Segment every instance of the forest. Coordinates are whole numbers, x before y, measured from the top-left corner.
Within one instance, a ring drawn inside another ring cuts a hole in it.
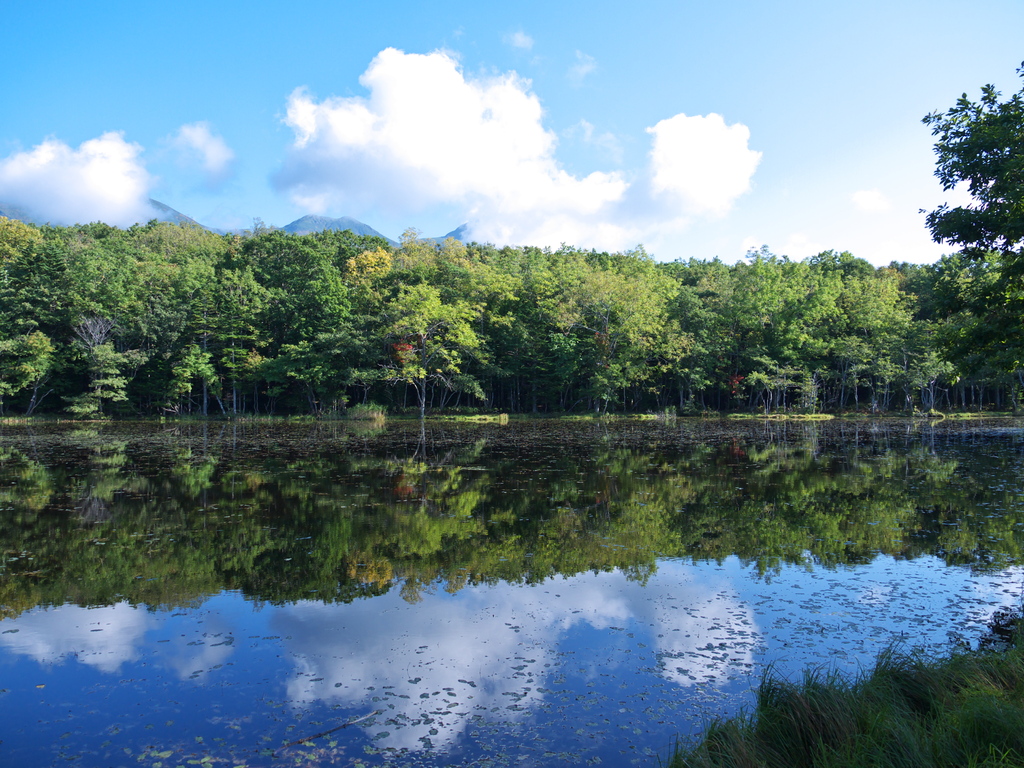
[[[398,246],[347,231],[296,235],[259,227],[242,235],[218,235],[197,227],[156,222],[120,229],[103,224],[39,227],[0,217],[0,412],[8,416],[47,413],[82,418],[121,416],[281,414],[342,415],[355,405],[372,405],[389,412],[484,411],[527,413],[877,412],[1018,409],[1023,374],[1013,358],[1000,358],[998,333],[1014,334],[977,301],[1002,275],[998,253],[984,259],[956,253],[928,266],[898,262],[879,268],[847,252],[826,251],[799,262],[759,249],[737,264],[697,260],[658,263],[641,248],[619,253],[423,240],[411,229]]]

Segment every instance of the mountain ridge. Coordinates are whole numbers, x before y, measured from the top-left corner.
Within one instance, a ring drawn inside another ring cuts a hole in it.
[[[301,235],[328,230],[334,230],[338,231],[351,230],[354,234],[381,237],[394,246],[397,242],[364,223],[351,217],[341,217],[335,218],[317,215],[306,215],[280,228],[281,230],[294,234]]]
[[[289,233],[301,235],[328,230],[351,230],[354,234],[381,237],[393,246],[398,246],[398,241],[388,237],[362,221],[346,216],[336,218],[310,214],[301,217],[281,227],[269,227],[273,229],[279,229]],[[189,224],[219,234],[227,234],[227,231],[207,226],[160,201],[149,197],[148,202],[156,214],[153,218],[159,221],[177,224]],[[22,207],[0,200],[0,216],[40,226],[50,223]],[[463,241],[468,230],[468,224],[463,224],[450,232],[440,237],[425,237],[423,240],[439,243],[450,237]]]

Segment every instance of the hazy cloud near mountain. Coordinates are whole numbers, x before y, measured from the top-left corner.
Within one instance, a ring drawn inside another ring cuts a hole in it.
[[[649,239],[651,230],[682,229],[695,217],[723,216],[736,198],[748,190],[761,154],[748,148],[749,130],[741,124],[727,125],[721,116],[674,116],[646,130],[654,137],[648,167],[631,171],[613,170],[576,176],[566,172],[556,158],[558,136],[544,125],[544,111],[529,81],[512,72],[488,77],[467,76],[450,53],[410,54],[389,47],[377,55],[359,81],[370,93],[367,97],[329,97],[319,100],[302,87],[289,96],[284,122],[294,131],[294,140],[273,182],[298,205],[312,211],[345,210],[357,215],[376,206],[406,216],[439,205],[463,207],[472,238],[494,242],[559,246],[563,241],[586,247],[621,249]]]
[[[152,218],[155,214],[148,202],[151,179],[139,157],[143,147],[126,141],[120,132],[108,132],[84,142],[76,149],[55,138],[49,138],[30,150],[18,152],[0,160],[0,200],[25,209],[38,219],[55,224],[69,224],[103,221],[116,226],[126,226]]]

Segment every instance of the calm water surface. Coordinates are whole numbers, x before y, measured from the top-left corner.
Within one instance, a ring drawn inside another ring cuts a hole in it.
[[[893,422],[822,425],[691,423],[448,425],[394,425],[383,430],[342,425],[198,424],[0,427],[0,754],[4,764],[24,766],[331,765],[656,765],[677,735],[697,734],[707,720],[746,708],[765,665],[796,678],[809,664],[859,670],[894,640],[936,651],[976,641],[996,607],[1019,604],[1024,586],[1024,428],[1007,419],[968,424]]]

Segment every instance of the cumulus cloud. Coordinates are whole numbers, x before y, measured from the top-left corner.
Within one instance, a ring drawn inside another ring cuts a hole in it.
[[[891,206],[890,201],[878,188],[856,191],[850,196],[856,208],[862,211],[871,213],[884,212],[890,210]]]
[[[152,218],[155,214],[147,201],[151,180],[139,157],[142,149],[138,144],[126,142],[121,132],[110,132],[84,142],[76,149],[52,137],[28,151],[18,152],[0,160],[0,200],[24,208],[39,219],[56,224],[67,224],[103,221],[111,225],[126,226]]]
[[[517,31],[507,36],[505,41],[512,47],[524,50],[528,50],[532,49],[534,42],[531,36],[528,35],[521,31]]]
[[[235,154],[221,136],[213,133],[208,123],[204,122],[182,125],[171,141],[171,146],[179,152],[184,163],[189,164],[198,164],[205,175],[206,185],[212,189],[218,189],[233,175]]]
[[[750,189],[751,178],[761,159],[761,153],[748,148],[750,133],[748,128],[740,124],[728,126],[722,116],[712,113],[706,116],[688,116],[683,113],[662,121],[646,131],[654,136],[651,158],[653,172],[652,185],[655,195],[677,196],[693,213],[718,216],[726,214],[735,199]]]
[[[571,83],[578,86],[582,84],[583,80],[597,69],[597,63],[595,58],[578,50],[575,52],[576,58],[576,62],[569,69],[568,76]]]
[[[500,243],[556,245],[566,242],[588,247],[616,249],[633,246],[653,230],[680,226],[695,216],[722,215],[736,197],[747,190],[761,154],[747,149],[748,129],[741,125],[726,125],[721,116],[671,118],[649,129],[654,138],[649,167],[632,172],[596,171],[586,175],[571,175],[556,161],[557,134],[544,126],[544,110],[529,81],[512,72],[496,76],[467,77],[450,53],[410,54],[390,48],[378,54],[360,80],[369,96],[318,99],[301,87],[290,94],[284,121],[294,132],[294,141],[273,183],[309,212],[358,215],[378,207],[393,215],[410,215],[437,206],[459,207],[471,227],[470,237]],[[574,130],[584,140],[616,148],[617,140],[582,120]]]

